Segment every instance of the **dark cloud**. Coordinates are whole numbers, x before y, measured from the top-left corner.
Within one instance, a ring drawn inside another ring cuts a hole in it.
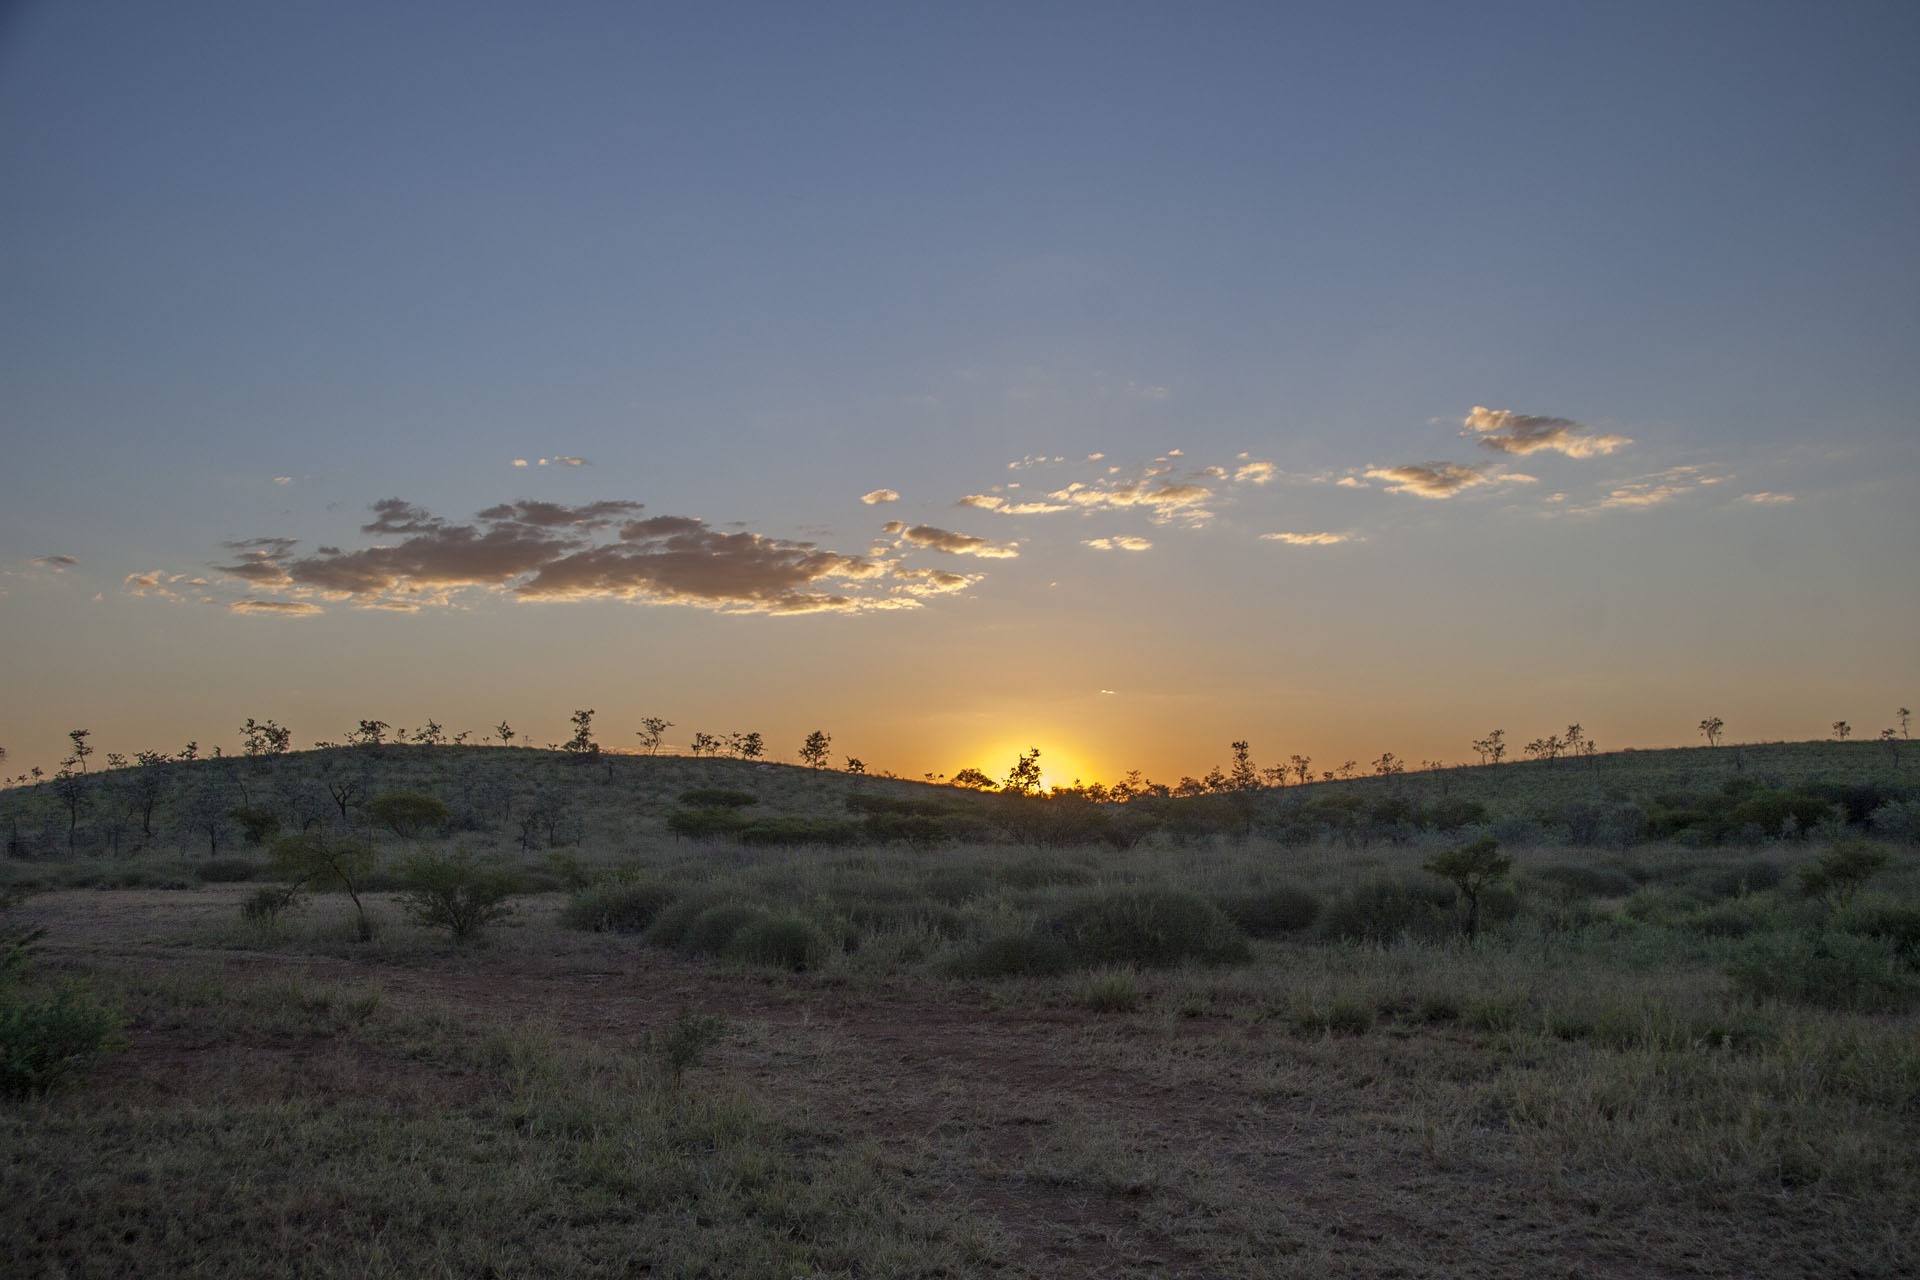
[[[478,513],[477,519],[492,522],[513,522],[545,528],[579,527],[584,528],[609,528],[616,518],[634,515],[643,509],[643,504],[629,501],[600,501],[576,507],[542,501],[521,500],[489,508]]]
[[[312,598],[346,599],[357,606],[408,610],[448,602],[456,592],[474,589],[500,591],[529,601],[604,598],[689,604],[730,611],[792,613],[914,607],[918,597],[956,590],[977,578],[929,571],[897,574],[898,562],[878,555],[847,555],[810,542],[775,538],[744,530],[718,529],[692,517],[666,515],[620,522],[643,508],[638,502],[608,501],[573,507],[524,500],[485,509],[471,523],[453,523],[398,498],[377,503],[365,533],[407,535],[389,543],[349,549],[324,544],[309,555],[295,555],[293,539],[261,538],[226,544],[241,553],[219,570],[250,585],[308,599],[237,602],[229,607],[250,612],[285,605],[281,612],[316,612]],[[943,531],[920,529],[913,545],[933,545]],[[982,547],[959,554],[1014,555],[973,538]],[[616,541],[606,541],[604,531],[617,526]]]
[[[308,616],[322,612],[320,607],[309,602],[295,601],[277,601],[248,599],[233,602],[228,605],[229,610],[236,613],[272,616]]]
[[[927,525],[907,526],[903,521],[889,521],[883,527],[884,531],[897,535],[904,541],[914,546],[951,554],[987,558],[1013,558],[1018,556],[1017,546],[993,544],[989,539],[950,531]]]
[[[74,556],[62,554],[54,554],[37,557],[31,563],[60,572],[79,563]]]

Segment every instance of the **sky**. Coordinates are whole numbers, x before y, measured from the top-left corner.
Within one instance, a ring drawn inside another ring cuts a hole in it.
[[[1516,745],[1579,722],[1602,750],[1693,744],[1707,715],[1749,742],[1879,732],[1920,687],[1920,10],[1908,3],[785,4],[26,2],[0,18],[0,769],[55,768],[81,726],[101,753],[236,745],[244,719],[276,719],[300,745],[344,739],[361,718],[560,742],[583,707],[606,748],[626,749],[648,715],[684,750],[694,733],[759,732],[785,761],[816,728],[876,772],[999,775],[1033,746],[1050,781],[1206,773],[1246,739],[1257,764],[1461,760],[1496,726]]]

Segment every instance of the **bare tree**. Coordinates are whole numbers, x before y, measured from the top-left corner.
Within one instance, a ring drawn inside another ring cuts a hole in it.
[[[1500,763],[1506,752],[1503,729],[1495,729],[1485,738],[1473,741],[1471,745],[1480,756],[1482,765],[1494,765]]]
[[[654,755],[662,744],[665,731],[673,726],[673,722],[657,717],[647,717],[642,720],[642,730],[635,732],[641,741],[641,745],[649,755]]]
[[[1707,739],[1709,746],[1718,746],[1725,722],[1719,716],[1712,716],[1702,720],[1699,724],[1698,729]]]

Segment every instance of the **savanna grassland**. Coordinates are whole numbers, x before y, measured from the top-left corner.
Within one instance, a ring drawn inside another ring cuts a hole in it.
[[[8,907],[1,925],[0,1269],[9,1275],[1312,1276],[1895,1276],[1920,1272],[1920,766],[1898,743],[1810,743],[1625,753],[1175,797],[1008,796],[778,765],[493,748],[388,745],[142,765],[0,794]]]

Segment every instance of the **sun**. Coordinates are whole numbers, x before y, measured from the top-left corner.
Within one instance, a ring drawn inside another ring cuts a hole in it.
[[[1002,784],[1020,758],[1030,750],[1039,750],[1040,788],[1043,794],[1057,787],[1069,787],[1077,781],[1084,785],[1095,781],[1080,755],[1050,735],[1038,735],[1022,739],[1003,739],[973,754],[978,768],[998,784]]]

